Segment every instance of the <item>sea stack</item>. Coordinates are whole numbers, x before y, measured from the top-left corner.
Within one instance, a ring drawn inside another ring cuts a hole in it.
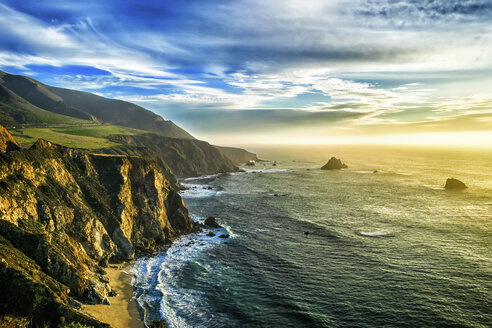
[[[320,168],[323,170],[332,170],[336,169],[338,170],[344,168],[348,168],[348,166],[341,161],[341,160],[334,157],[333,157],[322,167]]]
[[[453,178],[449,178],[446,180],[445,189],[466,189],[467,187],[463,182],[457,179]]]

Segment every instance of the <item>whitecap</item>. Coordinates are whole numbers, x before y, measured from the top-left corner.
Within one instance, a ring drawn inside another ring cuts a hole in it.
[[[423,185],[424,187],[434,190],[445,190],[445,188],[443,186],[439,185]]]
[[[360,232],[359,234],[363,236],[374,237],[387,236],[387,233],[381,232],[375,231],[377,232]]]
[[[156,256],[136,261],[134,270],[135,274],[133,284],[137,290],[137,302],[144,311],[144,319],[147,324],[156,319],[154,314],[150,313],[146,309],[159,307],[160,313],[160,318],[164,318],[170,327],[189,327],[185,319],[178,314],[179,312],[190,313],[198,313],[202,310],[198,307],[202,296],[198,292],[186,289],[180,289],[176,279],[179,275],[181,268],[191,262],[207,272],[214,270],[211,266],[200,262],[200,255],[210,249],[226,242],[228,238],[219,238],[218,236],[228,233],[231,237],[235,236],[231,228],[223,224],[224,228],[204,228],[200,233],[184,236],[175,241],[167,251]],[[192,215],[195,220],[203,223],[205,218]],[[215,236],[211,237],[206,235],[213,230]]]
[[[196,184],[182,183],[183,187],[188,188],[179,192],[182,198],[206,198],[215,196],[218,192],[218,190],[217,190],[211,186],[207,185],[200,184]]]

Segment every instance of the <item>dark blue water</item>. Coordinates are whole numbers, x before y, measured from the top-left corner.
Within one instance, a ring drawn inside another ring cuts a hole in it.
[[[490,327],[492,322],[492,192],[488,159],[457,172],[472,184],[468,190],[461,192],[445,191],[439,185],[454,166],[452,158],[430,171],[426,163],[407,159],[403,155],[397,160],[381,161],[378,173],[354,160],[348,171],[320,171],[318,163],[291,162],[283,161],[275,168],[269,163],[253,169],[258,171],[184,181],[190,189],[183,193],[186,204],[197,221],[214,215],[226,229],[209,229],[218,235],[229,233],[230,238],[206,237],[207,232],[182,238],[167,253],[138,262],[136,274],[137,299],[145,311],[147,321],[163,317],[173,327]]]

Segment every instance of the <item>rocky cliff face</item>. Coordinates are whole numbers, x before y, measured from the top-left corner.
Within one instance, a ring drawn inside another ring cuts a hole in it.
[[[19,149],[19,145],[18,144],[9,132],[2,126],[0,126],[0,152],[15,150]]]
[[[162,249],[176,237],[195,231],[195,227],[181,198],[154,161],[137,157],[105,155],[96,155],[55,145],[41,139],[28,150],[11,151],[0,155],[0,291],[0,313],[18,313],[51,321],[61,316],[92,324],[100,325],[69,305],[74,299],[89,303],[102,302],[112,291],[104,276],[104,268],[110,261],[118,262]],[[33,297],[40,302],[31,302]]]
[[[259,160],[256,154],[247,151],[247,150],[239,148],[232,147],[214,146],[215,147],[235,164],[248,163],[246,162],[253,161],[257,161]]]
[[[168,168],[175,175],[179,177],[187,177],[226,172],[234,172],[239,170],[235,165],[216,148],[205,141],[184,139],[169,138],[152,134],[146,134],[142,135],[114,135],[108,138],[110,140],[122,145],[105,150],[105,152],[116,154],[120,153],[134,155],[152,156],[157,162]]]

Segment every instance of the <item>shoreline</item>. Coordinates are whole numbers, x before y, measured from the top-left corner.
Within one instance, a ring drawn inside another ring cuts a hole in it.
[[[143,318],[135,298],[135,290],[131,283],[132,275],[123,270],[130,264],[122,264],[120,265],[111,265],[105,269],[111,287],[119,295],[112,297],[108,297],[110,305],[99,304],[91,305],[83,305],[82,310],[102,322],[107,323],[116,328],[130,327],[131,328],[145,328]]]

